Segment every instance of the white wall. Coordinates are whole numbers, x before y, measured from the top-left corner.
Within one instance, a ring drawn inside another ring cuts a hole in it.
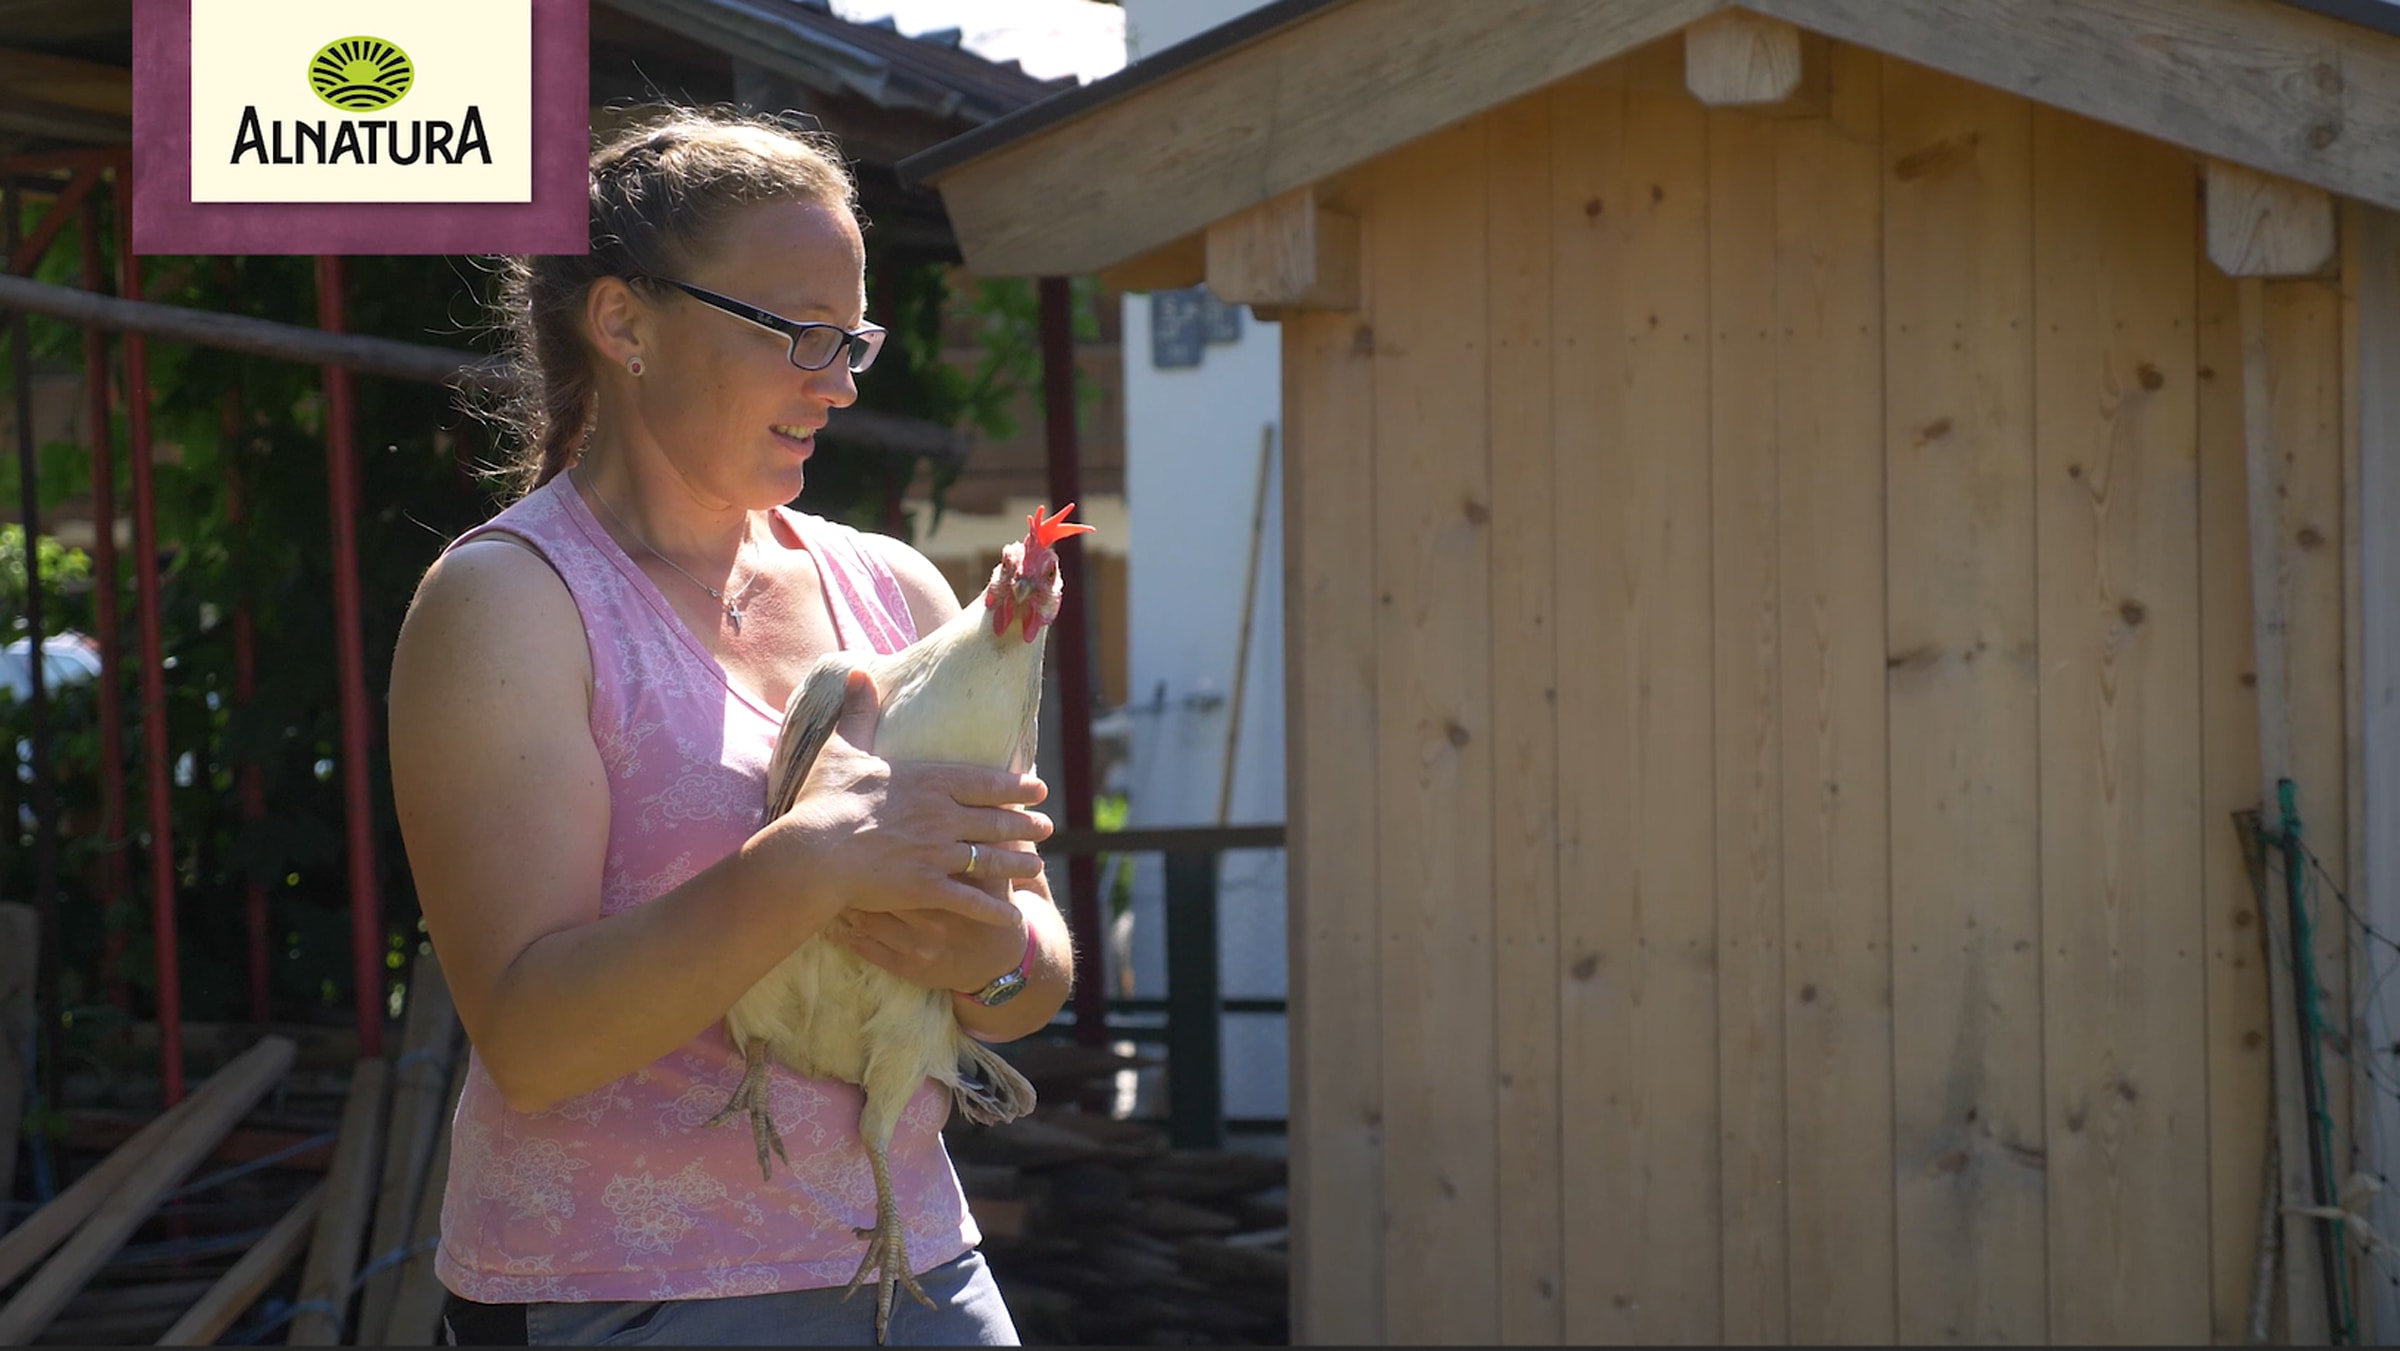
[[[1140,541],[1129,561],[1129,683],[1132,756],[1125,781],[1131,822],[1144,825],[1205,825],[1216,823],[1263,430],[1272,427],[1274,439],[1229,819],[1234,825],[1285,821],[1282,632],[1280,352],[1279,329],[1244,313],[1239,342],[1208,346],[1197,368],[1158,370],[1152,364],[1149,297],[1132,295],[1123,308],[1129,537]],[[1227,997],[1283,997],[1287,992],[1283,852],[1249,851],[1224,856],[1220,889],[1221,979]],[[1229,1116],[1283,1116],[1287,1102],[1285,1021],[1279,1016],[1229,1014],[1225,1020],[1225,1109]],[[1125,0],[1127,56],[1135,61],[1253,8],[1258,0]],[[1134,968],[1137,995],[1164,995],[1162,864],[1150,855],[1136,873]]]

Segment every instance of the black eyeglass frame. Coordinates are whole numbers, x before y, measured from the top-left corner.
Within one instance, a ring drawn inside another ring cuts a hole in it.
[[[853,331],[837,324],[815,321],[794,321],[754,305],[676,279],[646,275],[636,278],[675,287],[695,299],[787,338],[787,358],[795,368],[806,371],[823,371],[844,358],[845,352],[853,355],[847,366],[852,374],[860,374],[869,369],[879,354],[888,330],[869,323]],[[823,363],[806,365],[798,358],[797,345],[803,333],[821,328],[839,333],[842,339]]]

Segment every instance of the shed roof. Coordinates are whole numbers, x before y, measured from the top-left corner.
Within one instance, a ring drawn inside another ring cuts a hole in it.
[[[903,160],[902,180],[940,188],[969,266],[988,275],[1091,272],[1176,242],[1223,218],[1680,29],[1720,9],[1737,7],[2330,191],[2400,209],[2400,4],[2382,0],[2058,0],[1590,0],[1278,0],[1107,78],[1057,95]]]

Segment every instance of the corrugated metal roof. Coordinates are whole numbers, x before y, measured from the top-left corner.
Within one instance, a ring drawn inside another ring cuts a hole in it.
[[[607,4],[824,93],[855,97],[887,110],[923,112],[977,126],[1023,109],[1075,82],[1035,80],[1014,63],[994,64],[937,35],[903,36],[888,20],[864,25],[838,18],[822,0],[603,0]]]

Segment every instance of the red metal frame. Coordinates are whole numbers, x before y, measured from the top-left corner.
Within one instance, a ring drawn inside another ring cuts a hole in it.
[[[149,850],[163,1101],[171,1106],[183,1096],[179,950],[177,941],[176,874],[171,822],[160,600],[145,339],[130,331],[121,336],[130,431],[131,487],[133,495],[137,610],[140,636],[143,726],[147,794],[153,836]],[[120,295],[141,299],[139,263],[131,247],[131,176],[120,172],[114,179]]]
[[[1067,600],[1054,624],[1057,638],[1052,652],[1060,688],[1064,811],[1069,829],[1090,830],[1094,825],[1089,616],[1091,601],[1083,546],[1078,542],[1057,550]],[[1068,280],[1049,276],[1038,283],[1049,489],[1054,509],[1080,497],[1074,352]],[[1103,937],[1096,857],[1080,853],[1069,857],[1069,923],[1075,954],[1073,999],[1075,1039],[1094,1046],[1106,1040],[1106,992],[1100,963]]]
[[[247,878],[244,887],[248,978],[252,1022],[263,1024],[271,1021],[268,896],[264,884],[254,875]],[[240,452],[242,405],[239,387],[226,391],[220,426],[225,455],[225,508],[228,532],[237,535],[244,520],[245,459]],[[251,611],[246,596],[236,601],[231,618],[234,708],[247,709],[255,695],[255,635]],[[238,799],[244,823],[253,826],[265,817],[262,775],[255,758],[245,756],[236,769]]]
[[[131,1005],[123,964],[128,938],[121,907],[128,897],[124,730],[119,694],[123,657],[119,647],[118,566],[114,529],[116,506],[106,333],[97,328],[86,328],[84,334],[87,410],[91,439],[91,494],[95,536],[93,551],[95,624],[101,665],[101,687],[106,696],[98,700],[103,851],[100,859],[108,933],[104,949],[105,983],[110,1004],[122,1012]],[[82,285],[97,294],[105,289],[99,221],[93,211],[80,211]]]
[[[352,376],[346,368],[324,367],[327,409],[330,515],[337,628],[339,695],[343,743],[341,761],[347,830],[356,1011],[361,1056],[380,1056],[383,1021],[383,925],[371,826],[368,766],[369,720],[365,690],[360,588],[356,558],[357,464]],[[319,324],[327,332],[344,332],[341,259],[330,255],[316,258]]]

